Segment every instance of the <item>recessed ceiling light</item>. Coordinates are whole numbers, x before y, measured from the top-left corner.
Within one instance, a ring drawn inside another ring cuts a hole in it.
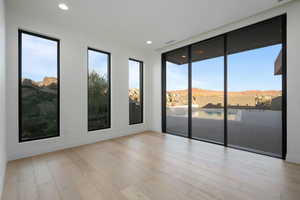
[[[69,8],[66,4],[62,3],[61,3],[57,6],[61,9],[64,10],[68,10]]]
[[[148,40],[150,41],[146,41],[147,44],[152,44],[152,41]]]
[[[184,55],[180,56],[183,58],[186,58],[186,56]]]
[[[196,53],[199,54],[203,54],[205,52],[202,50],[197,50]]]

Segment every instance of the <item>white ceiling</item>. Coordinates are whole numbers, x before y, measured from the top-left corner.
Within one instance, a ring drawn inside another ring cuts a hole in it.
[[[60,25],[71,27],[77,27],[82,30],[85,29],[108,37],[112,40],[122,41],[125,43],[141,48],[157,49],[166,46],[165,42],[172,40],[180,41],[201,33],[218,27],[247,17],[279,5],[278,0],[7,0],[6,4],[9,12],[19,13],[20,15],[24,15],[50,23],[56,23]],[[64,2],[71,8],[67,11],[63,11],[58,8],[58,3]],[[148,40],[153,40],[153,45],[147,45],[144,43]],[[289,1],[285,0],[282,3]]]

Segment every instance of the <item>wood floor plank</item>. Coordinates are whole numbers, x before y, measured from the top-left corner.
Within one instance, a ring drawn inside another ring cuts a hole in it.
[[[2,200],[108,200],[156,200],[160,199],[167,200],[228,200],[298,200],[300,196],[300,166],[277,159],[252,153],[227,148],[220,146],[175,136],[152,132],[146,132],[139,134],[133,135],[59,151],[9,162],[7,166],[6,177]]]
[[[39,199],[48,200],[61,200],[61,199],[58,192],[57,188],[54,182],[51,181],[49,182],[42,183],[37,186],[39,195]]]

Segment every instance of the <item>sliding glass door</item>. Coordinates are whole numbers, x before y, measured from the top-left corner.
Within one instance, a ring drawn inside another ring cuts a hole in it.
[[[170,53],[166,54],[165,58],[166,90],[165,96],[166,102],[165,100],[166,112],[166,131],[174,134],[184,136],[188,136],[188,48],[182,48]]]
[[[191,49],[192,65],[192,104],[192,137],[198,139],[221,143],[224,144],[224,35],[219,37],[192,45]]]
[[[162,54],[162,128],[163,132],[179,135],[194,139],[216,143],[231,147],[277,157],[285,158],[286,152],[286,14],[255,24],[203,41]]]
[[[228,34],[228,114],[228,145],[277,156],[282,156],[282,62],[282,24],[281,17],[232,32]],[[235,117],[229,117],[230,115]]]

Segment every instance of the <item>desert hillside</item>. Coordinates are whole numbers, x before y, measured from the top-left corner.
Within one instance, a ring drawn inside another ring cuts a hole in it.
[[[25,86],[27,85],[28,86],[46,87],[51,85],[53,84],[57,84],[57,78],[53,77],[44,77],[42,81],[38,82],[36,82],[32,80],[27,78],[23,78],[22,81],[22,85]]]
[[[229,107],[257,108],[270,109],[277,110],[281,108],[281,91],[271,90],[248,90],[246,91],[232,92],[228,92],[228,103]],[[206,90],[198,88],[192,88],[192,104],[197,105],[200,107],[213,108],[224,107],[224,91]],[[167,92],[167,106],[180,106],[188,104],[188,90],[175,90]]]
[[[129,91],[129,99],[134,102],[140,102],[140,94],[139,89],[135,88],[130,88]]]
[[[57,79],[52,77],[46,77],[40,82],[36,82],[30,79],[22,79],[22,134],[22,139],[32,138],[36,138],[40,137],[56,135],[58,130],[57,129],[57,107],[58,103],[57,88]]]

